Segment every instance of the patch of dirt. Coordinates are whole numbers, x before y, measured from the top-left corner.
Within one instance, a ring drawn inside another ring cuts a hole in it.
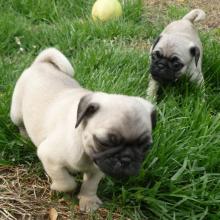
[[[203,23],[206,27],[207,28],[220,28],[220,1],[218,0],[208,0],[210,1],[204,0],[192,0],[194,1],[186,0],[143,0],[145,7],[149,9],[149,11],[153,11],[152,15],[154,22],[156,18],[161,17],[162,14],[166,11],[167,7],[171,5],[176,6],[183,6],[189,8],[189,10],[192,9],[198,8],[203,9],[206,13],[207,16]]]
[[[0,220],[16,220],[20,219],[24,220],[28,219],[28,220],[32,219],[41,220],[47,219],[56,220],[62,219],[63,220],[67,219],[82,220],[94,219],[94,215],[81,212],[76,204],[74,207],[72,200],[61,198],[54,199],[54,195],[50,189],[50,181],[47,176],[41,177],[37,175],[37,170],[33,168],[28,168],[24,166],[19,166],[15,167],[11,166],[2,166],[0,169]],[[95,219],[100,220],[105,220],[108,215],[108,210],[101,208],[95,213]],[[122,216],[118,213],[112,213],[112,219],[116,220],[121,219]]]

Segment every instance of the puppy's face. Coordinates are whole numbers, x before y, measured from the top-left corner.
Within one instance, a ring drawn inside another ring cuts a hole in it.
[[[198,47],[194,46],[192,42],[187,39],[183,37],[178,37],[170,35],[163,35],[158,38],[152,47],[151,54],[151,60],[150,71],[153,78],[157,81],[161,83],[165,83],[174,82],[179,79],[180,76],[186,72],[188,68],[192,61],[195,62],[196,67],[200,56],[200,51]]]
[[[80,124],[82,131],[82,137],[85,151],[98,167],[106,174],[111,176],[120,178],[138,174],[142,162],[152,143],[152,128],[155,123],[155,112],[152,105],[143,99],[119,95],[110,95],[102,93],[93,93],[82,98],[79,104],[78,111],[76,128]]]

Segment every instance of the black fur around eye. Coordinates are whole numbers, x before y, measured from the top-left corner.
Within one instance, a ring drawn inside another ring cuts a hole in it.
[[[178,62],[173,62],[175,63],[172,63],[173,68],[176,70],[180,70],[184,65],[182,63]]]
[[[144,153],[150,149],[152,144],[151,142],[151,138],[150,137],[146,135],[142,135],[139,139],[138,141],[138,145],[139,147],[142,151]]]
[[[144,153],[145,152],[148,151],[151,147],[153,145],[151,143],[143,145],[142,149]]]
[[[151,56],[153,60],[162,58],[164,56],[159,52],[161,51],[154,51]]]
[[[139,145],[144,145],[148,143],[149,141],[149,137],[145,136],[147,137],[141,137],[138,142]]]
[[[122,144],[122,139],[117,135],[113,134],[109,134],[106,138],[99,138],[95,135],[93,136],[94,140],[96,143],[97,144],[101,147],[115,147],[120,146],[121,142]]]
[[[170,60],[172,63],[177,62],[181,61],[180,60],[177,56],[173,56]]]
[[[185,64],[181,63],[180,59],[178,57],[174,56],[170,59],[170,60],[172,67],[176,70],[180,70],[184,65]]]
[[[114,134],[109,134],[108,136],[109,142],[113,145],[120,145],[121,141],[121,139],[118,135]]]

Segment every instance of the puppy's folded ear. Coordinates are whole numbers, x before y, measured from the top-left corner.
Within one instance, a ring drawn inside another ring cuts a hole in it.
[[[151,51],[151,53],[161,38],[161,36],[160,36],[158,37],[157,37],[152,46]]]
[[[145,108],[148,112],[149,113],[150,113],[151,126],[153,130],[156,126],[157,116],[155,107],[152,103],[147,100],[140,97],[135,97],[135,99],[142,103],[145,107]]]
[[[195,56],[195,62],[196,66],[197,66],[199,58],[200,58],[200,49],[196,46],[194,46],[190,48],[190,53],[194,58]]]
[[[152,128],[153,130],[156,126],[157,116],[156,111],[154,108],[151,113],[151,118]]]
[[[99,108],[99,104],[91,101],[92,97],[92,94],[88,94],[90,95],[86,95],[81,98],[79,103],[78,105],[77,114],[77,118],[75,128],[77,128],[82,121],[82,120],[87,119],[97,112],[97,111]]]

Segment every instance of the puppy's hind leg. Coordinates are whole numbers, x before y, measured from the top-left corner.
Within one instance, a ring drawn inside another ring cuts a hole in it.
[[[40,145],[37,150],[38,157],[39,157],[43,165],[45,170],[52,180],[51,189],[54,190],[61,192],[70,192],[75,190],[77,186],[77,185],[74,179],[70,174],[67,169],[62,162],[58,152],[58,156],[57,153],[54,149],[54,145],[56,144],[47,139],[42,143]]]
[[[23,90],[22,85],[20,81],[21,80],[19,80],[16,85],[13,93],[11,105],[10,112],[10,117],[13,123],[18,126],[20,133],[23,137],[28,137],[28,135],[24,126],[22,112],[22,102]]]

